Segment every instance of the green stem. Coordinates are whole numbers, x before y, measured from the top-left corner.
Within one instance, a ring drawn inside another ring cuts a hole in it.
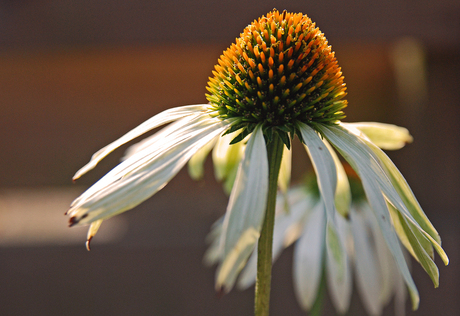
[[[267,152],[269,164],[269,184],[267,202],[265,217],[258,244],[257,275],[255,291],[255,316],[269,316],[269,306],[271,282],[272,254],[273,234],[275,215],[275,208],[276,202],[278,177],[281,163],[284,144],[278,135],[275,132],[273,138],[267,145]]]

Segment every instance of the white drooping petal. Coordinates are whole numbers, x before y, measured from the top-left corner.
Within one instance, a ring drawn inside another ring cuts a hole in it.
[[[363,210],[359,207],[353,207],[350,212],[350,221],[354,244],[354,258],[357,286],[365,308],[370,315],[376,316],[381,314],[383,306],[381,302],[382,277],[380,272],[378,258],[371,228],[367,222],[367,217]]]
[[[265,213],[268,189],[268,161],[265,142],[262,130],[259,125],[253,132],[249,139],[242,159],[239,166],[235,182],[233,186],[224,220],[223,229],[221,240],[222,254],[222,261],[217,273],[216,287],[228,291],[233,287],[236,278],[254,249],[259,237]]]
[[[323,267],[323,261],[325,237],[326,225],[326,216],[323,202],[319,202],[312,210],[307,219],[301,235],[294,247],[293,270],[293,279],[295,294],[301,306],[304,310],[309,310],[313,305],[317,296]]]
[[[396,150],[404,147],[407,143],[411,143],[413,139],[409,132],[406,128],[397,126],[392,124],[379,123],[375,122],[344,123],[342,121],[341,125],[347,128],[353,127],[359,130],[365,134],[374,144],[383,149],[390,150]]]
[[[321,131],[330,142],[340,153],[356,171],[360,177],[368,201],[375,213],[381,230],[389,248],[395,259],[409,289],[412,301],[413,308],[416,309],[419,303],[419,295],[405,260],[392,224],[390,216],[382,190],[390,191],[393,187],[387,185],[388,179],[385,173],[379,163],[377,158],[372,154],[370,149],[365,145],[361,139],[336,126],[324,126],[318,125]],[[388,193],[384,191],[386,196]]]
[[[166,185],[169,180],[180,170],[193,154],[228,128],[230,123],[214,119],[205,114],[193,121],[182,129],[171,133],[150,147],[140,151],[118,165],[97,182],[72,203],[71,208],[68,213],[72,218],[74,224],[87,224],[100,219],[105,219],[130,209],[144,201]]]
[[[346,249],[347,236],[349,235],[349,231],[348,222],[342,216],[335,212],[336,217],[335,220],[336,226],[331,225],[332,221],[328,219],[326,230],[326,257],[327,279],[332,301],[336,309],[339,313],[343,314],[348,310],[352,291],[352,279],[349,258]]]
[[[194,115],[201,114],[207,111],[208,105],[204,104],[199,105],[194,105],[178,107],[166,110],[154,116],[115,141],[104,147],[95,153],[91,158],[90,162],[83,167],[74,175],[73,180],[77,179],[84,174],[95,167],[99,161],[100,161],[111,152],[120,146],[145,133],[160,126],[189,115]]]
[[[334,225],[335,212],[336,212],[334,200],[335,200],[335,194],[337,186],[337,172],[335,164],[330,152],[322,141],[317,133],[309,126],[301,123],[299,127],[307,152],[310,157],[317,177],[317,181],[321,196],[328,214],[328,220],[331,220]]]

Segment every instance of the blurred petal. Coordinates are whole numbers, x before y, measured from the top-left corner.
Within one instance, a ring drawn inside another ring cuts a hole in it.
[[[259,125],[251,135],[247,144],[243,159],[240,164],[234,186],[233,187],[224,220],[221,244],[223,256],[222,261],[217,274],[216,286],[218,289],[222,288],[227,292],[232,288],[238,273],[243,267],[254,248],[259,237],[262,224],[265,215],[268,187],[268,162],[265,142],[262,130]]]
[[[351,230],[353,234],[355,259],[355,264],[357,285],[361,296],[363,300],[363,304],[367,311],[371,315],[380,315],[383,307],[380,300],[381,283],[378,258],[376,254],[375,246],[372,242],[374,239],[366,222],[366,215],[358,208],[352,208],[350,215]]]
[[[406,128],[390,124],[371,122],[347,123],[343,123],[339,124],[343,126],[353,127],[359,130],[365,134],[374,144],[383,149],[390,150],[396,150],[404,147],[407,143],[411,143],[413,139],[409,132]]]
[[[217,136],[217,137],[204,146],[194,154],[188,163],[188,171],[191,178],[195,180],[198,180],[202,178],[204,174],[204,163],[210,151],[211,151],[215,144],[219,136]]]
[[[290,183],[291,173],[292,151],[288,149],[285,145],[283,148],[283,152],[281,164],[278,179],[278,187],[282,191],[285,195],[287,191]]]
[[[338,215],[336,217],[336,228],[332,225],[330,220],[328,220],[326,235],[326,242],[327,258],[326,256],[327,279],[332,301],[338,312],[343,314],[348,310],[352,291],[352,281],[351,272],[348,255],[345,251],[346,247],[345,243],[347,239],[348,231],[348,223],[342,216]]]
[[[220,240],[221,232],[222,234],[223,216],[213,224],[211,228],[211,232],[206,236],[206,242],[210,245],[205,253],[203,260],[204,264],[210,266],[215,264],[219,262],[221,258]]]
[[[235,136],[238,132],[237,130],[236,132],[224,135],[218,139],[214,149],[213,148],[212,157],[214,165],[215,175],[216,179],[220,181],[224,180],[229,174],[233,170],[237,168],[242,158],[244,151],[245,145],[243,141],[236,144],[230,145],[230,143]]]
[[[326,217],[324,205],[321,201],[312,211],[307,220],[301,236],[294,247],[293,270],[293,275],[294,289],[298,300],[301,306],[305,310],[310,310],[315,301],[321,277],[323,261],[326,225]]]
[[[394,275],[397,274],[401,280],[402,279],[392,255],[381,232],[380,228],[374,213],[367,203],[361,203],[360,206],[361,211],[365,214],[369,228],[372,231],[374,243],[380,275],[380,301],[382,305],[387,304],[391,298],[391,294],[393,294],[394,286]]]

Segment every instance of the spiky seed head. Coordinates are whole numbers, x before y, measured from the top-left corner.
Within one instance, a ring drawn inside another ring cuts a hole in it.
[[[209,78],[207,99],[222,119],[237,118],[234,130],[243,128],[243,132],[236,142],[242,139],[258,124],[263,124],[264,131],[273,130],[282,133],[295,132],[297,122],[302,122],[314,127],[315,123],[333,124],[346,117],[342,111],[347,105],[347,101],[342,99],[346,94],[341,69],[324,35],[306,15],[282,12],[274,10],[247,26],[236,40],[220,57],[213,73],[213,77]]]

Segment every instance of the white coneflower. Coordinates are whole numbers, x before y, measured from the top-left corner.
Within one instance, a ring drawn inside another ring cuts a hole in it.
[[[217,286],[227,291],[232,287],[237,274],[258,242],[260,274],[256,297],[256,314],[267,315],[270,284],[272,232],[278,175],[284,148],[290,149],[291,140],[296,134],[306,146],[318,174],[321,194],[328,213],[335,213],[334,199],[337,183],[335,164],[329,151],[325,149],[322,137],[327,139],[357,168],[366,189],[384,219],[379,221],[389,242],[396,241],[386,211],[380,211],[386,197],[403,215],[403,219],[419,234],[424,234],[437,246],[439,240],[434,231],[420,227],[415,218],[419,212],[410,197],[405,201],[407,187],[385,157],[339,122],[345,116],[342,110],[347,106],[342,73],[334,54],[325,37],[306,15],[281,12],[274,10],[246,27],[241,35],[220,57],[208,85],[208,104],[180,107],[165,111],[153,117],[118,140],[94,154],[90,162],[75,175],[75,179],[94,167],[105,156],[119,146],[150,130],[167,123],[174,122],[132,150],[125,160],[97,182],[73,202],[68,212],[71,226],[90,224],[88,243],[104,220],[134,207],[160,190],[184,165],[197,152],[212,145],[222,135],[236,133],[230,144],[247,140],[235,177],[224,222],[221,241],[222,259],[217,278]],[[408,285],[415,288],[400,251],[392,249]],[[337,225],[333,219],[328,224],[328,235],[337,236]]]

